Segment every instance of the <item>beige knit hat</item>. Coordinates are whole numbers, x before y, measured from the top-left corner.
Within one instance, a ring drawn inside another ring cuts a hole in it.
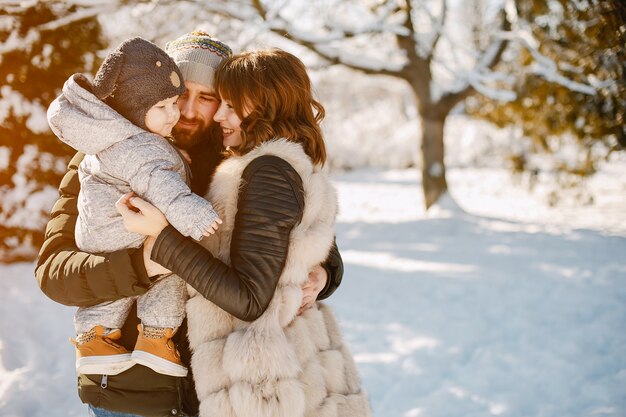
[[[182,73],[184,81],[188,81],[195,82],[213,89],[215,71],[220,63],[226,58],[231,56],[232,52],[231,48],[222,42],[212,37],[207,33],[202,31],[195,31],[184,35],[166,44],[165,50],[176,63],[180,69]]]

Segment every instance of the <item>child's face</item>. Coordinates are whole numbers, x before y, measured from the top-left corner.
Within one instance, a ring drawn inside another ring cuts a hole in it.
[[[145,117],[145,125],[150,132],[158,134],[165,137],[170,135],[180,116],[180,112],[177,104],[178,96],[176,96],[160,101],[150,108]]]
[[[214,116],[214,121],[219,123],[222,129],[223,135],[223,147],[234,147],[240,145],[242,142],[241,131],[240,126],[242,121],[237,114],[229,101],[222,98],[222,99],[217,111]]]

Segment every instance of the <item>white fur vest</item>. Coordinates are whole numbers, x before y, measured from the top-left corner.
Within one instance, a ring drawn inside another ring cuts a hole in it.
[[[215,237],[206,240],[208,249],[226,264],[230,264],[230,244],[237,207],[237,198],[243,171],[250,162],[261,155],[275,155],[287,161],[296,171],[303,181],[305,204],[302,220],[291,232],[287,259],[273,298],[264,314],[254,322],[245,322],[237,319],[207,300],[191,288],[187,309],[190,346],[192,350],[192,369],[200,405],[200,417],[365,417],[371,415],[366,395],[362,389],[355,364],[341,337],[339,328],[330,309],[320,302],[300,316],[296,315],[302,299],[301,286],[307,279],[309,270],[326,259],[333,239],[333,225],[337,208],[336,194],[326,174],[312,164],[300,145],[281,139],[267,142],[244,156],[230,157],[217,168],[208,197],[223,221]]]

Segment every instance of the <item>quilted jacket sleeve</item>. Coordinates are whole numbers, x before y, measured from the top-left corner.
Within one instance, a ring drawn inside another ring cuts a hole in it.
[[[247,167],[244,176],[249,179],[240,190],[231,246],[232,268],[215,258],[201,246],[190,239],[186,239],[170,225],[158,237],[152,251],[152,259],[176,273],[206,298],[242,320],[253,321],[264,312],[272,298],[285,263],[290,231],[300,221],[303,210],[303,194],[300,177],[286,162],[275,157],[259,157]]]
[[[99,255],[82,252],[75,245],[74,230],[78,214],[77,207],[77,199],[80,187],[77,170],[79,164],[85,154],[78,153],[69,164],[69,169],[62,181],[59,189],[60,195],[51,212],[51,218],[46,227],[45,239],[39,254],[35,271],[36,278],[41,289],[49,298],[64,305],[81,306],[91,306],[102,302],[144,294],[152,283],[146,272],[142,257],[141,249],[130,249]]]

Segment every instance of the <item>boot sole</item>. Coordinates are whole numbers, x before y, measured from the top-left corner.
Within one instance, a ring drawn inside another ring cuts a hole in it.
[[[134,362],[147,367],[158,373],[176,377],[185,377],[188,373],[188,369],[158,356],[144,351],[134,350],[132,353],[131,357]]]
[[[135,363],[131,358],[131,354],[124,354],[100,356],[93,356],[80,358],[76,362],[76,369],[79,374],[91,374],[116,375],[125,371],[135,365]]]

